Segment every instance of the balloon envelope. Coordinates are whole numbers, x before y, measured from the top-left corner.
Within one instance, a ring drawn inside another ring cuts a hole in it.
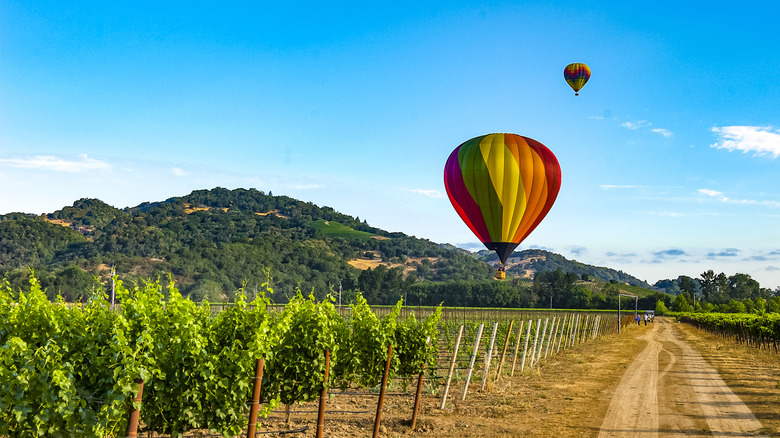
[[[551,208],[560,189],[561,175],[559,163],[551,151],[538,141],[518,135],[497,133],[473,138],[458,146],[450,155],[445,166],[444,181],[448,197],[461,218],[488,249],[495,250],[503,264],[515,248],[535,229]]]
[[[591,72],[589,67],[583,63],[573,63],[566,66],[564,70],[564,78],[571,88],[575,91],[575,95],[578,95],[578,91],[583,88],[590,78]]]

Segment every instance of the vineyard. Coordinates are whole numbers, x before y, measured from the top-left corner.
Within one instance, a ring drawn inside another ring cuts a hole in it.
[[[140,431],[181,437],[187,431],[211,431],[219,436],[237,436],[255,428],[251,418],[258,410],[261,417],[295,405],[354,390],[382,391],[375,421],[381,417],[381,402],[388,379],[404,389],[417,378],[419,399],[424,369],[427,377],[426,393],[446,406],[448,393],[465,400],[468,391],[482,390],[494,380],[529,368],[562,350],[602,335],[618,332],[615,314],[589,313],[537,312],[513,310],[418,309],[419,318],[399,302],[396,306],[372,310],[361,296],[347,310],[336,307],[330,299],[319,301],[298,293],[284,308],[275,308],[261,295],[250,303],[239,293],[235,303],[216,312],[207,302],[199,305],[182,296],[173,285],[162,287],[158,282],[126,289],[118,280],[115,293],[120,304],[113,308],[101,291],[81,306],[49,301],[33,277],[29,293],[14,291],[7,283],[0,286],[0,386],[0,437],[47,436],[134,436],[134,421],[138,421]],[[620,323],[632,323],[629,316]]]
[[[762,315],[738,313],[686,313],[677,313],[677,317],[680,322],[689,324],[713,334],[732,339],[739,343],[773,351],[779,354],[780,334],[780,313],[771,313]]]

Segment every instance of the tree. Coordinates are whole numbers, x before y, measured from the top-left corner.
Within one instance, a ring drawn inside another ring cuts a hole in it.
[[[664,303],[664,301],[660,300],[658,300],[656,304],[655,313],[657,315],[659,314],[664,315],[668,310]]]
[[[690,304],[683,294],[679,294],[675,299],[672,305],[672,310],[676,312],[689,312],[693,309]]]
[[[712,269],[706,271],[700,275],[701,279],[699,282],[701,286],[702,292],[706,301],[710,302],[711,299],[715,294],[717,290],[716,279],[716,275]]]
[[[218,282],[208,279],[204,279],[199,281],[190,293],[189,297],[194,301],[199,302],[204,300],[213,303],[224,300],[224,292],[222,286]]]
[[[728,278],[729,295],[732,299],[741,300],[747,298],[754,298],[759,296],[760,286],[758,282],[750,277],[750,275],[738,273]]]
[[[679,276],[678,279],[679,286],[682,294],[684,294],[691,304],[695,301],[696,294],[699,290],[699,285],[697,280],[687,276]]]

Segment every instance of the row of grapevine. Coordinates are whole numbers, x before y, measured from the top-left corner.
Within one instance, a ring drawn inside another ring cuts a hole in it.
[[[763,315],[736,313],[686,313],[677,313],[678,320],[717,335],[733,339],[741,343],[764,349],[770,349],[778,353],[780,341],[780,314],[772,313]]]
[[[400,319],[400,302],[386,317],[378,318],[360,296],[346,318],[341,317],[330,299],[320,301],[297,294],[281,312],[270,312],[263,294],[248,304],[240,293],[231,307],[213,315],[207,302],[199,306],[181,295],[172,284],[165,289],[157,282],[126,289],[119,280],[116,285],[117,308],[112,308],[99,290],[83,307],[48,301],[34,277],[29,293],[13,290],[7,282],[0,286],[0,437],[44,436],[123,436],[131,408],[139,409],[143,430],[180,436],[189,429],[208,429],[225,436],[239,435],[246,424],[257,358],[265,359],[261,399],[266,413],[279,405],[317,399],[324,385],[371,386],[381,377],[389,345],[393,345],[390,375],[410,379],[422,371],[424,363],[435,363],[437,328],[440,311],[419,322],[413,315]],[[324,383],[325,349],[331,352],[329,381]],[[132,402],[139,389],[138,378],[144,381],[142,404]]]

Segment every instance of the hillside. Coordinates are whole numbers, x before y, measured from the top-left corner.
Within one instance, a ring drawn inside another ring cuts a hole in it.
[[[407,293],[411,285],[421,282],[476,282],[495,293],[491,254],[477,254],[426,240],[375,228],[355,217],[285,196],[275,196],[256,190],[215,188],[157,202],[147,202],[132,208],[118,209],[96,199],[80,199],[70,206],[42,216],[17,213],[0,216],[0,277],[5,277],[16,287],[24,286],[31,268],[52,297],[59,293],[69,300],[80,300],[94,285],[96,276],[106,285],[113,268],[120,279],[129,283],[172,278],[182,292],[196,299],[220,300],[229,298],[242,286],[251,295],[267,282],[274,289],[272,300],[285,302],[299,286],[305,293],[313,291],[319,298],[340,288],[347,299],[359,290],[374,303],[391,303]],[[517,252],[510,261],[509,275],[528,277],[531,272],[560,269],[601,279],[641,285],[638,280],[617,271],[580,264],[546,251]],[[516,304],[533,305],[534,296],[528,296]]]
[[[81,199],[69,207],[41,216],[14,213],[0,217],[0,274],[16,285],[24,284],[32,267],[43,284],[66,295],[91,284],[93,275],[107,280],[113,266],[121,279],[132,282],[171,275],[182,292],[197,298],[221,299],[244,287],[252,293],[270,279],[276,301],[285,301],[298,287],[321,296],[341,285],[343,291],[365,290],[375,286],[393,297],[378,296],[379,301],[395,301],[400,295],[400,288],[414,281],[485,280],[491,278],[493,268],[466,254],[446,249],[433,242],[375,228],[357,218],[340,213],[329,207],[321,207],[284,196],[275,196],[255,190],[214,188],[159,202],[148,202],[128,209],[117,209],[97,199]],[[353,266],[376,268],[384,264],[384,269],[361,270]]]
[[[532,278],[536,272],[554,271],[558,269],[581,276],[606,281],[613,281],[634,286],[650,289],[651,285],[624,272],[605,267],[592,266],[568,259],[558,254],[539,249],[528,249],[512,253],[506,264],[508,275],[513,275],[524,278]],[[484,250],[478,253],[479,259],[494,266],[498,265],[498,258],[495,252]]]

